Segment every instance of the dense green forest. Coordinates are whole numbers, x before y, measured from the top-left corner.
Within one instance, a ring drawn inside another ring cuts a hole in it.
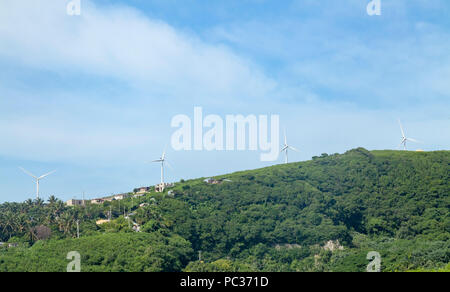
[[[359,147],[344,154],[322,155],[309,161],[276,166],[215,177],[215,184],[208,183],[203,179],[180,181],[164,193],[150,192],[141,197],[77,207],[67,207],[53,196],[46,203],[40,200],[21,203],[5,203],[0,206],[0,242],[13,243],[0,245],[0,271],[65,271],[68,263],[66,256],[69,251],[78,251],[81,255],[82,271],[341,271],[365,271],[370,261],[366,257],[371,250],[381,254],[381,271],[450,271],[450,152],[368,151]],[[112,217],[109,223],[97,225],[96,221]],[[140,233],[132,229],[133,223],[140,227]],[[80,229],[77,239],[77,221]]]

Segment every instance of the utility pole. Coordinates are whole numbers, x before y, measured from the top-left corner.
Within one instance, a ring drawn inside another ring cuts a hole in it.
[[[77,227],[77,238],[81,237],[80,236],[79,231],[79,220],[76,221]]]

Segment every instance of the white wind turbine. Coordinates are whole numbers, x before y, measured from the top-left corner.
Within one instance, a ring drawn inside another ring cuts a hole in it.
[[[28,171],[21,167],[18,168],[22,170],[22,171],[36,180],[36,196],[38,200],[39,198],[39,186],[40,180],[50,175],[51,174],[53,174],[56,170],[53,171],[49,173],[43,175],[39,177],[38,177],[34,175]]]
[[[170,165],[166,159],[166,153],[165,149],[160,158],[160,159],[152,161],[152,162],[157,163],[161,163],[161,184],[164,184],[164,164],[167,163],[167,164],[170,168]]]
[[[290,149],[294,151],[299,152],[299,150],[289,145],[288,146],[286,132],[285,130],[284,137],[284,145],[282,145],[282,149],[281,152],[285,152],[285,163],[288,164],[288,150]]]
[[[408,150],[407,149],[406,145],[407,141],[418,143],[420,143],[420,141],[414,140],[416,139],[406,137],[403,127],[401,123],[400,118],[398,121],[399,123],[402,135],[401,142],[399,146],[397,147],[401,147],[403,144],[404,150]]]

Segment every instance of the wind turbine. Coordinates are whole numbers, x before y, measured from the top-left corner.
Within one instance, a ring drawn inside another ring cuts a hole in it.
[[[401,123],[400,118],[398,121],[399,123],[402,135],[401,142],[399,146],[397,147],[401,147],[403,144],[404,150],[408,150],[407,149],[406,145],[407,141],[418,143],[420,143],[420,142],[412,138],[410,138],[406,137],[403,127]]]
[[[161,184],[164,185],[164,164],[167,163],[167,164],[170,168],[170,164],[166,160],[165,155],[166,157],[166,151],[165,149],[160,158],[160,159],[152,161],[152,162],[157,163],[161,163]]]
[[[56,170],[53,171],[49,173],[43,175],[39,177],[38,177],[34,175],[28,171],[21,167],[19,167],[23,172],[32,177],[36,180],[36,196],[38,200],[39,198],[39,184],[40,180],[50,175],[51,174],[53,174]]]
[[[289,145],[288,146],[286,132],[285,130],[284,135],[284,145],[282,145],[282,149],[281,152],[285,152],[285,163],[288,164],[288,151],[289,149],[293,150],[297,152],[299,152],[299,150]]]

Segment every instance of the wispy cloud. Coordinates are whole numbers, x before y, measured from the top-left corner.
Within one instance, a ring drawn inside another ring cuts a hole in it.
[[[436,0],[431,6],[413,1],[382,2],[387,15],[379,18],[371,18],[363,13],[362,1],[339,2],[335,1],[320,5],[321,10],[315,11],[318,4],[307,1],[298,1],[297,9],[312,10],[314,14],[296,18],[291,17],[266,21],[256,19],[214,27],[206,32],[212,41],[227,44],[248,55],[265,62],[282,90],[291,89],[310,92],[305,95],[317,97],[322,100],[330,100],[354,103],[362,107],[396,107],[415,106],[419,103],[430,102],[447,105],[450,99],[450,86],[448,82],[450,63],[450,34],[446,23],[434,22],[425,15],[418,17],[411,15],[413,7],[435,14],[448,8],[448,4]],[[307,100],[304,95],[297,95],[298,103]],[[290,98],[285,94],[281,97],[291,101],[295,93],[291,93]]]
[[[51,0],[47,1],[4,1],[0,13],[0,56],[9,58],[26,65],[53,70],[68,70],[113,77],[127,82],[155,93],[163,93],[172,97],[179,96],[188,91],[193,95],[202,96],[220,95],[222,97],[245,96],[249,97],[263,95],[274,86],[275,82],[265,77],[255,64],[235,54],[224,46],[211,45],[203,41],[195,35],[179,31],[164,22],[147,18],[137,10],[124,6],[100,7],[87,0],[82,1],[83,8],[81,16],[71,17],[66,15],[64,1]]]

